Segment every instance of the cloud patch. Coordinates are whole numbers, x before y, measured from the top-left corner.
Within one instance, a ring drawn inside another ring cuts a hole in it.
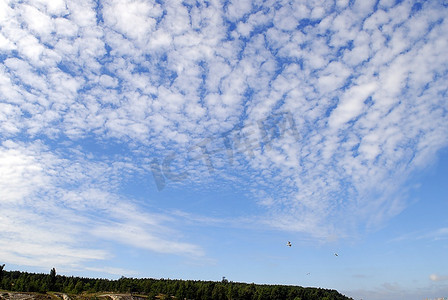
[[[431,274],[429,277],[430,280],[436,282],[444,281],[448,281],[448,276],[445,275]]]
[[[199,257],[204,255],[202,249],[195,245],[165,238],[161,233],[169,231],[164,224],[168,220],[164,215],[140,212],[135,204],[119,196],[114,191],[118,183],[113,179],[116,174],[114,168],[121,164],[114,162],[115,167],[108,163],[92,162],[87,159],[70,161],[53,153],[44,145],[40,143],[25,144],[5,141],[0,148],[1,202],[2,217],[0,240],[2,257],[8,262],[13,264],[43,267],[54,265],[74,269],[82,268],[88,262],[109,259],[114,255],[108,251],[94,247],[100,241],[106,242],[113,241],[119,244],[128,244],[158,252]],[[174,235],[174,230],[169,230]]]

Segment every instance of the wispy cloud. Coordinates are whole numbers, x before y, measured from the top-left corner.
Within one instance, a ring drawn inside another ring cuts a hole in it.
[[[437,282],[440,281],[448,281],[448,276],[444,275],[431,274],[429,277],[430,280],[433,281]]]
[[[152,250],[157,252],[190,255],[197,257],[202,256],[203,252],[200,247],[187,243],[177,242],[176,232],[163,225],[169,219],[163,215],[143,212],[130,200],[118,196],[116,189],[118,184],[114,178],[115,174],[122,174],[125,164],[94,161],[78,156],[76,160],[69,160],[51,152],[45,145],[37,142],[30,144],[5,141],[0,148],[1,200],[0,206],[2,210],[0,230],[0,246],[2,256],[7,262],[22,265],[45,267],[52,265],[78,269],[89,261],[102,260],[113,257],[112,253],[92,246],[92,242],[97,241],[93,245],[98,245],[98,241],[113,241],[119,244],[125,244]],[[175,237],[166,237],[166,232],[170,232]]]
[[[421,230],[422,231],[411,232],[393,239],[394,242],[406,240],[429,240],[436,241],[448,239],[448,228],[444,227],[438,229],[429,231],[425,231]]]
[[[429,299],[435,299],[440,298],[445,296],[448,290],[446,286],[440,286],[436,287],[433,282],[430,286],[424,285],[418,285],[414,286],[411,291],[408,287],[405,287],[395,282],[385,282],[370,289],[362,289],[352,290],[346,293],[345,294],[355,299],[370,299],[374,300],[389,299],[396,299],[403,300],[412,298]]]
[[[132,277],[137,275],[138,273],[135,271],[130,270],[126,269],[118,268],[113,268],[109,267],[99,268],[86,267],[85,269],[89,271],[95,272],[104,273],[115,275],[126,276]]]

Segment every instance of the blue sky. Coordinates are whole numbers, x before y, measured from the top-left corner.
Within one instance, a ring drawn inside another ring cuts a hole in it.
[[[448,296],[448,192],[448,117],[447,112],[448,52],[448,2],[442,1],[178,1],[2,0],[0,6],[0,258],[11,269],[46,272],[54,266],[60,274],[115,278],[122,276],[216,280],[224,276],[233,281],[303,285],[336,289],[356,299],[417,299]]]

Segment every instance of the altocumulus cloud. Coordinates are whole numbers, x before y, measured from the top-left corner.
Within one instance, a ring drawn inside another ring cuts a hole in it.
[[[87,246],[90,239],[99,238],[124,241],[119,237],[129,232],[135,238],[130,245],[160,252],[203,257],[202,247],[178,239],[169,241],[162,233],[169,230],[169,216],[140,211],[138,204],[120,194],[121,180],[130,172],[150,173],[150,157],[162,159],[171,153],[187,158],[192,148],[208,138],[218,137],[235,128],[243,128],[238,139],[264,141],[257,124],[272,115],[286,113],[293,117],[299,135],[278,134],[269,147],[258,146],[239,153],[230,166],[225,155],[213,157],[216,177],[238,183],[243,177],[257,202],[265,209],[268,225],[282,229],[303,232],[318,238],[348,234],[360,226],[375,226],[401,211],[407,204],[398,192],[408,175],[426,165],[448,141],[447,99],[448,41],[447,7],[440,1],[430,1],[419,4],[409,2],[379,1],[290,2],[286,1],[88,1],[16,1],[0,1],[0,158],[2,227],[0,244],[18,241],[17,251],[3,250],[2,256],[15,263],[29,264],[27,249],[39,249],[41,240],[60,245],[57,251],[60,262],[78,265],[90,260],[105,259],[110,253]],[[92,155],[83,142],[86,138],[100,144],[115,143],[128,145],[127,159],[112,154]],[[188,169],[188,180],[177,185],[210,180],[207,164]],[[39,264],[43,266],[52,254],[38,250]],[[172,165],[173,172],[182,172],[186,165],[179,161]],[[89,218],[90,213],[99,211],[100,218]],[[231,149],[235,150],[237,139],[233,139]],[[52,235],[47,227],[58,228]],[[40,226],[29,225],[30,218]]]

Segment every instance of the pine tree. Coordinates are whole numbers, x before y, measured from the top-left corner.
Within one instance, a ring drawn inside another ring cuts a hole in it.
[[[4,264],[0,266],[0,286],[3,278],[3,270],[5,266],[5,264]]]
[[[53,291],[55,290],[56,282],[56,272],[55,268],[52,268],[50,272],[50,278],[49,289]]]

